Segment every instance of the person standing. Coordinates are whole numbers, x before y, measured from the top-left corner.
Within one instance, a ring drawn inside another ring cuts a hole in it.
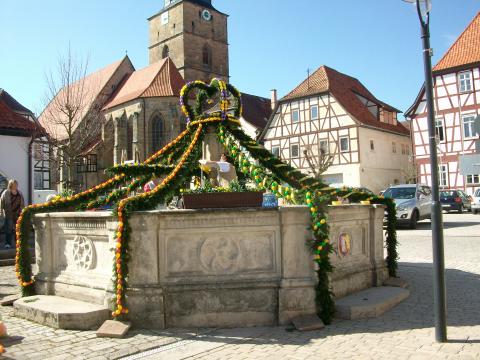
[[[4,227],[5,231],[5,248],[9,249],[10,248],[15,245],[13,240],[15,239],[15,226],[18,218],[21,212],[24,207],[24,198],[22,194],[18,189],[18,182],[12,178],[8,183],[7,190],[3,192],[2,196],[0,198],[0,212],[5,218],[5,223]]]

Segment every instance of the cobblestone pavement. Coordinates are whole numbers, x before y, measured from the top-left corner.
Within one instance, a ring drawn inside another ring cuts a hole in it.
[[[352,359],[480,359],[480,215],[463,214],[459,215],[446,215],[445,246],[448,311],[448,327],[449,342],[445,344],[434,343],[432,295],[431,241],[429,231],[429,222],[421,222],[417,230],[399,230],[400,276],[409,282],[411,293],[409,298],[391,311],[376,319],[350,321],[340,320],[320,331],[300,333],[288,327],[267,327],[244,329],[184,330],[158,331],[134,330],[124,339],[97,339],[94,332],[55,330],[20,319],[12,317],[12,308],[2,307],[0,312],[8,328],[9,337],[0,341],[7,348],[3,358],[22,359],[112,359],[124,357],[133,359]],[[18,291],[11,267],[2,267],[0,271],[0,297]]]

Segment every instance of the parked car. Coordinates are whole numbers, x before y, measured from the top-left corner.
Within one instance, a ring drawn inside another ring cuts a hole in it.
[[[386,189],[383,195],[388,198],[392,198],[396,202],[397,218],[397,223],[400,225],[407,225],[412,229],[416,228],[419,220],[428,219],[431,217],[431,190],[429,186],[421,184],[403,184],[392,186]]]
[[[474,193],[472,197],[471,208],[472,213],[475,214],[479,212],[480,212],[480,189],[477,189]]]
[[[471,210],[471,197],[461,190],[444,190],[440,192],[440,200],[443,210],[448,212],[455,211],[459,213],[463,213],[464,209]]]

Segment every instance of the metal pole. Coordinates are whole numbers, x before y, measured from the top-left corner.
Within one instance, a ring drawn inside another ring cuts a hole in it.
[[[429,15],[427,15],[427,22],[421,20],[424,65],[425,77],[425,87],[427,106],[427,114],[429,138],[429,143],[431,170],[432,203],[431,212],[432,243],[433,251],[434,299],[435,321],[435,337],[437,342],[447,342],[446,313],[446,297],[443,229],[442,208],[439,199],[439,183],[436,138],[436,127],[434,114],[433,83],[429,27]],[[417,0],[417,9],[421,18],[419,0]]]

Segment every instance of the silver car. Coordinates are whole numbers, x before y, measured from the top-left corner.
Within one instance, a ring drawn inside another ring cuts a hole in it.
[[[474,193],[472,197],[471,208],[472,213],[475,214],[479,212],[480,212],[480,189],[477,189]]]
[[[412,229],[416,228],[418,220],[429,219],[431,216],[431,203],[432,199],[431,194],[431,190],[429,186],[421,184],[404,184],[402,185],[397,185],[389,187],[383,194],[386,197],[394,199],[396,204],[397,216],[397,223],[401,225],[407,225]]]

